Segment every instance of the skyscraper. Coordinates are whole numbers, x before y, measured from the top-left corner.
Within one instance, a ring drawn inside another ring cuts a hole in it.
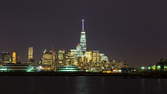
[[[28,62],[33,62],[34,58],[33,57],[33,47],[29,47],[28,50]]]
[[[53,61],[54,63],[53,58],[54,57],[52,52],[45,49],[42,56],[42,65],[53,65]]]
[[[10,53],[8,52],[1,52],[0,55],[0,62],[5,64],[6,63],[11,63],[12,61],[12,59],[10,58],[12,58]]]
[[[12,52],[12,63],[16,64],[17,61],[17,57],[16,52]]]
[[[81,45],[79,43],[76,47],[76,53],[77,57],[81,57],[83,54],[82,50],[81,49]]]
[[[82,28],[81,32],[80,41],[81,51],[86,51],[87,50],[86,43],[86,35],[84,23],[84,21],[86,20],[82,19]]]

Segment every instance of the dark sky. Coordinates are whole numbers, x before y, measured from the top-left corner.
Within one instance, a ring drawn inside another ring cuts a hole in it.
[[[38,58],[42,51],[42,50],[46,48],[67,49],[74,48],[79,41],[80,34],[81,28],[81,19],[85,17],[86,23],[87,41],[87,45],[89,49],[97,49],[105,53],[110,57],[115,58],[121,60],[125,60],[129,63],[127,64],[136,65],[151,64],[155,63],[162,57],[166,57],[167,55],[167,15],[167,8],[165,0],[101,0],[0,0],[0,49],[3,50],[10,51],[15,50],[24,59],[26,55],[27,47],[31,46],[35,46],[35,53]]]

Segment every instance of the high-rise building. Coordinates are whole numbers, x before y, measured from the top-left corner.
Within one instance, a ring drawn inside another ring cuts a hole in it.
[[[1,52],[0,55],[0,62],[4,64],[7,63],[11,63],[11,54],[8,52]]]
[[[17,57],[16,52],[12,52],[12,63],[16,64],[17,61]]]
[[[59,66],[64,65],[66,59],[65,56],[66,51],[64,50],[58,50],[57,53],[57,60],[58,66],[61,65]]]
[[[53,61],[54,63],[53,58],[54,57],[52,53],[53,52],[48,51],[44,51],[42,57],[42,65],[53,65]]]
[[[83,54],[82,50],[83,51],[82,49],[81,51],[81,45],[79,43],[76,47],[76,51],[77,55],[76,53],[77,57],[81,57]]]
[[[52,53],[53,59],[53,65],[56,65],[56,58],[57,60],[56,56],[57,58],[56,51],[57,50],[53,49],[49,51]]]
[[[28,50],[28,62],[33,62],[34,59],[33,54],[33,47],[29,47]]]
[[[97,63],[95,62],[99,62],[99,51],[95,50],[94,50],[92,54],[92,62]]]
[[[92,51],[86,51],[85,54],[86,62],[92,62],[92,57],[93,59],[92,55]]]
[[[84,21],[86,20],[82,19],[82,28],[81,32],[80,41],[81,51],[86,51],[87,50],[86,41],[86,35],[84,23]]]
[[[78,65],[77,54],[77,50],[75,49],[71,49],[70,51],[71,55],[70,53],[71,58],[70,56],[72,64],[77,66]]]

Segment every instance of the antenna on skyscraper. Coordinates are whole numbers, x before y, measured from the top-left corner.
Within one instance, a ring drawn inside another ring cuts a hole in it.
[[[84,21],[86,20],[82,19],[82,32],[86,31],[85,30]]]

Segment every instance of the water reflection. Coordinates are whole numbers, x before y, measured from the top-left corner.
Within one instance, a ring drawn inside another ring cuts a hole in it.
[[[18,89],[22,94],[167,94],[167,88],[166,90],[167,84],[167,79],[127,79],[115,78],[108,76],[54,76],[52,77],[2,77],[0,78],[1,86],[0,84],[1,92],[2,94],[13,94],[18,93]],[[13,87],[9,89],[9,87]],[[4,92],[6,92],[6,93],[2,93]]]
[[[162,84],[162,79],[141,79],[141,90],[140,88],[141,94],[166,94],[164,90],[163,83]],[[164,81],[167,82],[167,80]]]
[[[76,92],[76,94],[90,94],[89,88],[90,89],[88,85],[89,83],[89,82],[86,76],[79,76],[77,77],[76,78],[76,84],[75,82],[76,86],[76,90],[75,88]]]
[[[164,94],[162,88],[161,79],[157,79],[157,93]]]
[[[146,90],[145,83],[145,79],[141,79],[141,94],[146,94]]]

